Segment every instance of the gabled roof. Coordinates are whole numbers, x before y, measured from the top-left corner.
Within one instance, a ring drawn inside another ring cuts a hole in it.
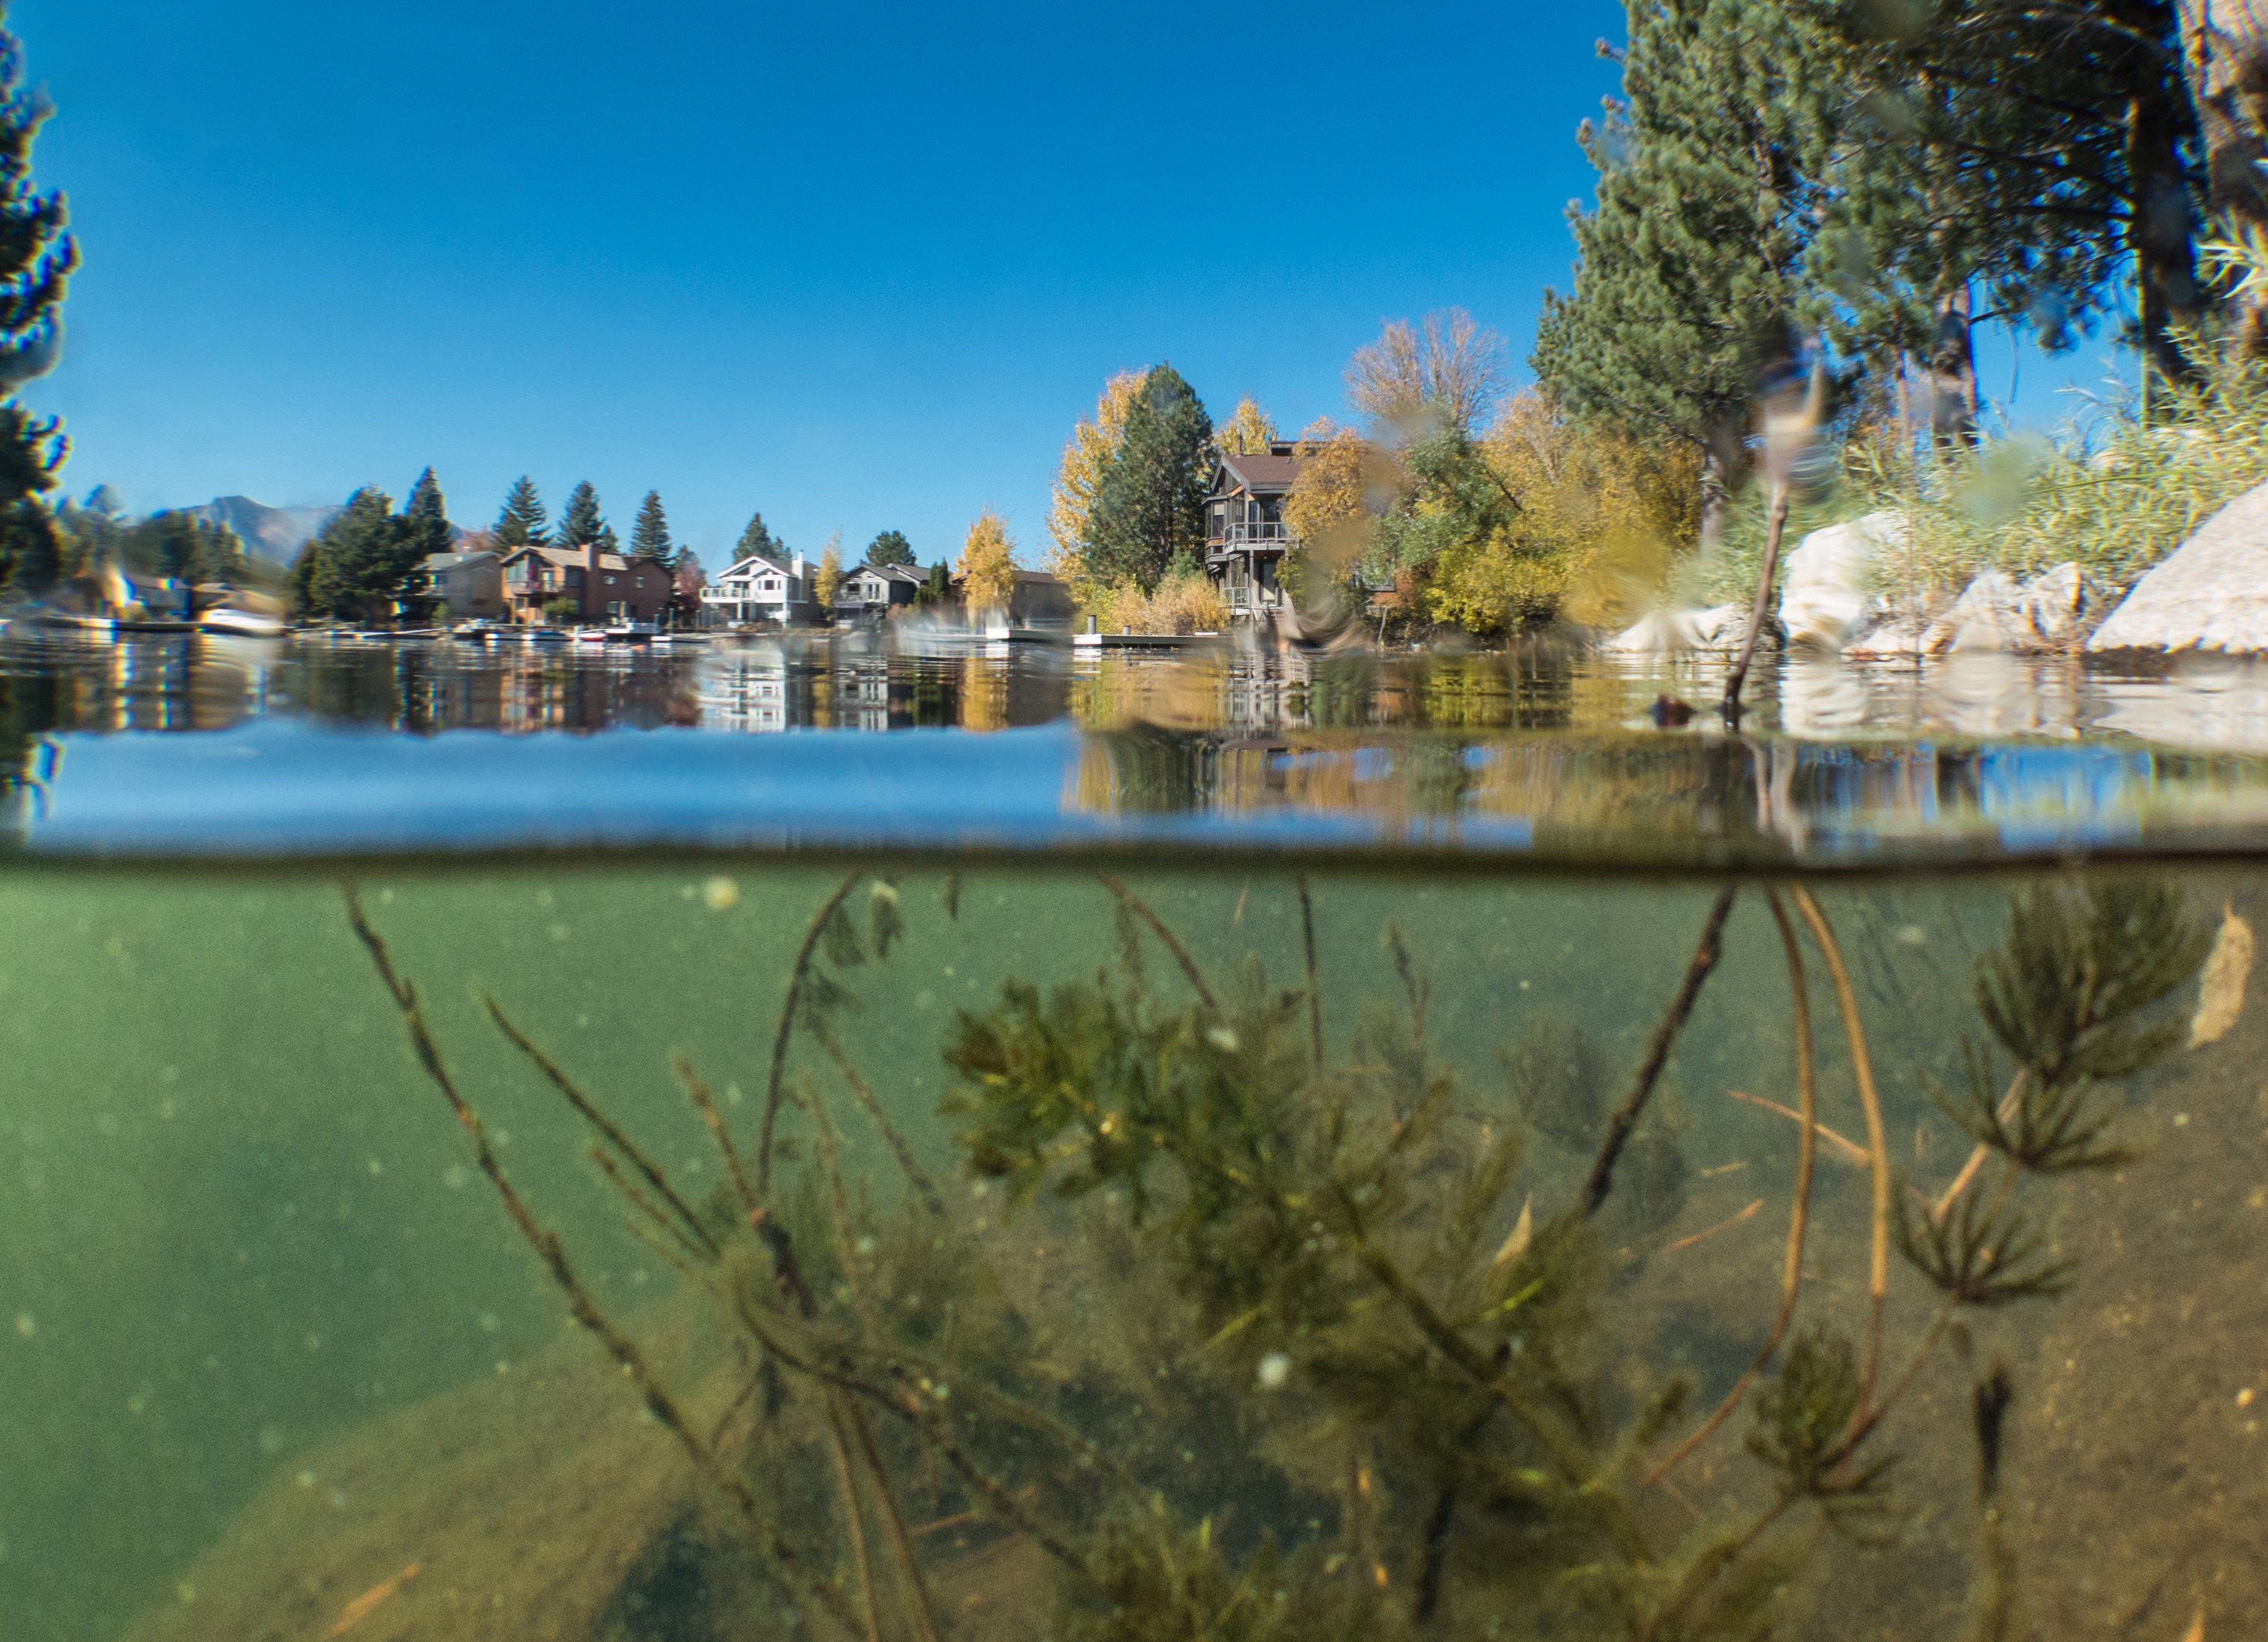
[[[558,568],[587,568],[585,549],[528,546],[516,549],[504,556],[505,564],[521,558],[535,557]],[[651,561],[634,561],[620,554],[601,552],[598,555],[599,567],[603,571],[625,571],[632,570],[640,563],[654,563]],[[666,571],[667,567],[657,564],[655,568]]]
[[[745,578],[761,574],[772,574],[786,577],[794,574],[789,563],[762,555],[753,555],[738,561],[720,575],[718,580]]]
[[[455,568],[477,559],[500,560],[502,556],[491,549],[476,549],[473,550],[429,555],[424,561],[428,571],[437,573]]]
[[[1222,470],[1252,493],[1279,494],[1289,490],[1300,464],[1296,455],[1271,453],[1266,455],[1224,454],[1219,459]],[[1219,489],[1218,475],[1214,490]]]
[[[864,564],[846,574],[845,579],[862,575],[877,577],[885,580],[919,585],[925,584],[926,575],[912,567],[893,563],[885,565]]]

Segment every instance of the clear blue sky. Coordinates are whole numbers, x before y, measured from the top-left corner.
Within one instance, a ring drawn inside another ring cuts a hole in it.
[[[808,552],[839,528],[850,555],[886,526],[905,530],[925,563],[952,552],[982,507],[1001,507],[1027,563],[1042,556],[1049,486],[1062,443],[1112,371],[1170,358],[1220,416],[1249,390],[1288,432],[1341,406],[1343,362],[1385,320],[1458,304],[1527,352],[1541,289],[1569,277],[1564,206],[1592,184],[1572,131],[1615,82],[1593,42],[1622,28],[1620,4],[1243,7],[790,7],[677,0],[605,8],[580,0],[401,0],[381,6],[286,0],[16,0],[10,20],[59,109],[35,155],[39,180],[67,189],[86,262],[69,301],[66,362],[29,397],[69,419],[73,495],[107,481],[138,511],[241,492],[276,504],[338,501],[366,482],[400,494],[433,464],[460,524],[490,523],[512,478],[531,472],[553,510],[587,477],[622,531],[646,489],[660,490],[676,533],[718,569],[751,511]]]

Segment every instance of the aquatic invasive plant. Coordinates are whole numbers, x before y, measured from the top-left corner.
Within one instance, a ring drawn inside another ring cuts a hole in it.
[[[590,1156],[640,1236],[706,1298],[726,1337],[725,1384],[688,1394],[666,1385],[506,1175],[385,943],[350,891],[349,918],[506,1211],[563,1293],[733,1513],[780,1599],[782,1631],[923,1639],[988,1635],[996,1620],[940,1603],[938,1583],[970,1569],[931,1528],[965,1524],[980,1557],[1019,1547],[1057,1572],[1033,1627],[1083,1642],[1575,1635],[1696,1642],[1767,1631],[1791,1567],[1816,1551],[1792,1513],[1871,1542],[1900,1520],[1881,1428],[1919,1377],[1955,1309],[2050,1293],[2064,1278],[2012,1197],[2014,1176],[2101,1167],[2106,1151],[2093,1108],[2070,1093],[2139,1070],[2172,1042],[2151,1013],[2197,967],[2203,947],[2170,889],[2114,881],[2020,895],[2007,939],[1977,966],[1979,1018],[2021,1071],[1971,1130],[2006,1166],[1988,1192],[1958,1182],[1941,1209],[1899,1211],[1858,1000],[1826,909],[1800,885],[1763,891],[1788,968],[1800,1137],[1780,1285],[1768,1339],[1727,1395],[1696,1419],[1683,1375],[1614,1381],[1599,1316],[1611,1284],[1648,1256],[1602,1240],[1623,1199],[1643,1200],[1643,1122],[1668,1060],[1716,967],[1736,894],[1723,889],[1619,1102],[1607,1104],[1605,1057],[1564,1021],[1534,1021],[1509,1058],[1528,1117],[1596,1157],[1584,1179],[1526,1176],[1526,1136],[1498,1102],[1476,1100],[1432,1045],[1427,978],[1398,929],[1382,937],[1399,997],[1359,1006],[1340,1036],[1323,1005],[1311,892],[1294,880],[1300,939],[1282,980],[1256,954],[1210,971],[1167,920],[1126,882],[1097,875],[1116,933],[1114,959],[1090,975],[1005,982],[989,1005],[958,1011],[943,1041],[952,1167],[897,1123],[906,1107],[854,1055],[859,983],[914,933],[905,887],[855,872],[821,899],[792,961],[752,1155],[695,1065],[673,1068],[721,1162],[724,1184],[696,1201],[492,998],[493,1024],[591,1131]],[[1833,986],[1867,1121],[1870,1255],[1863,1331],[1801,1310],[1820,1105],[1800,928],[1808,929]],[[1678,1517],[1671,1473],[1747,1406],[1752,1474],[1712,1483],[1726,1503],[1696,1523]],[[1888,1252],[1895,1238],[1943,1297],[1936,1319],[1886,1384]],[[1999,1452],[1980,1393],[1976,1421],[1990,1476]]]

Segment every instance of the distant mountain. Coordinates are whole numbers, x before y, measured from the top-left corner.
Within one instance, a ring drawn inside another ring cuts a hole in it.
[[[206,521],[225,526],[235,533],[253,556],[287,567],[306,542],[344,510],[338,506],[271,507],[247,497],[234,495],[180,511]]]

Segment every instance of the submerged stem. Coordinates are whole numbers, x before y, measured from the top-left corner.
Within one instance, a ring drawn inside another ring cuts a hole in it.
[[[756,1189],[760,1197],[769,1199],[776,1122],[784,1097],[786,1057],[803,988],[815,949],[829,920],[865,875],[861,870],[847,876],[815,914],[806,932],[792,969],[789,986],[777,1027],[768,1076],[766,1103],[762,1123],[758,1149]]]
[[[1295,879],[1301,914],[1307,994],[1314,1071],[1320,1077],[1324,1064],[1325,1054],[1313,905],[1308,881],[1304,873]]]
[[[1142,920],[1167,949],[1208,1012],[1218,1018],[1222,1012],[1198,966],[1177,937],[1154,910],[1116,877],[1107,873],[1096,873],[1097,879],[1127,910]]]
[[[1806,976],[1798,940],[1778,891],[1767,889],[1766,902],[1779,932],[1788,968],[1796,1049],[1800,1108],[1800,1133],[1796,1184],[1791,1210],[1780,1303],[1771,1330],[1758,1353],[1719,1405],[1697,1430],[1645,1478],[1642,1486],[1652,1487],[1685,1459],[1733,1414],[1787,1336],[1797,1304],[1816,1151],[1816,1084]]]
[[[1869,1308],[1855,1426],[1867,1417],[1878,1377],[1887,1304],[1892,1186],[1884,1124],[1856,998],[1836,937],[1816,899],[1800,883],[1790,891],[1825,960],[1834,986],[1867,1129],[1873,1191],[1869,1278]]]
[[[1737,886],[1728,885],[1719,892],[1705,920],[1699,942],[1677,993],[1654,1033],[1631,1092],[1611,1116],[1606,1138],[1582,1194],[1585,1216],[1595,1216],[1610,1191],[1614,1167],[1645,1109],[1675,1040],[1691,1012],[1702,986],[1720,959],[1722,931],[1737,893]]]

